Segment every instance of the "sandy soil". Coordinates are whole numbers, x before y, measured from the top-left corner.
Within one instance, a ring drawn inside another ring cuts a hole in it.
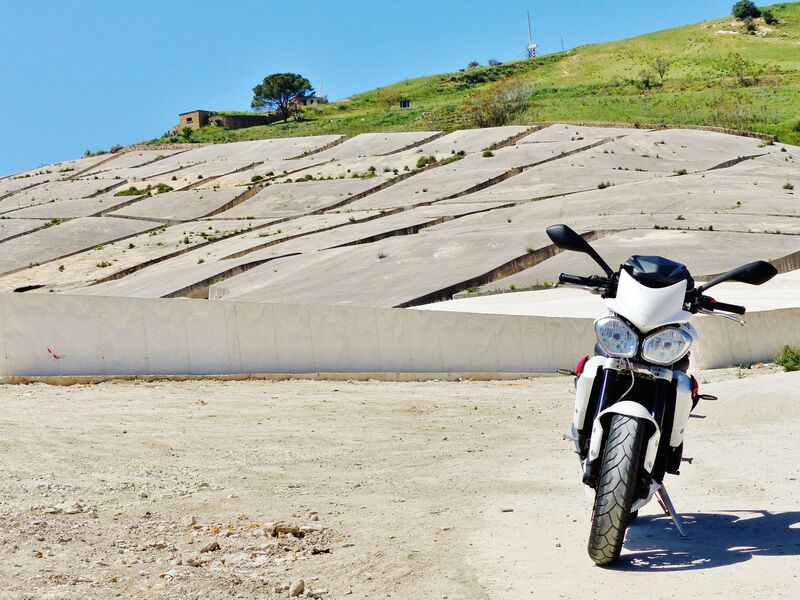
[[[570,443],[562,440],[572,412],[571,381],[562,377],[510,382],[409,383],[283,382],[125,382],[69,387],[34,385],[0,387],[0,470],[0,598],[290,598],[290,587],[303,579],[304,597],[432,599],[535,598],[789,598],[800,589],[800,522],[797,454],[800,425],[796,404],[800,375],[751,370],[708,373],[704,392],[719,394],[720,401],[699,406],[691,423],[686,455],[696,459],[669,483],[674,502],[686,514],[691,540],[681,540],[652,504],[629,531],[622,562],[614,570],[594,567],[585,552],[590,512]]]

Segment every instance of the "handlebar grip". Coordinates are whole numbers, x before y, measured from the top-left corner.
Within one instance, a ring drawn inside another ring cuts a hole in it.
[[[563,273],[559,274],[559,282],[563,283],[579,285],[587,285],[587,278],[580,276]]]
[[[701,303],[702,308],[713,311],[718,310],[742,315],[746,313],[746,308],[742,306],[720,302],[708,296],[702,296]]]
[[[744,315],[746,311],[746,307],[742,306],[720,302],[715,302],[713,305],[713,309],[737,314]]]

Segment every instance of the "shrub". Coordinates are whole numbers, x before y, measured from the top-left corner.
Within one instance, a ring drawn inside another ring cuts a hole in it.
[[[751,17],[746,17],[743,21],[743,23],[747,32],[754,34],[757,29],[757,27],[755,23]]]
[[[793,190],[794,188],[793,184],[792,184],[788,182],[783,185],[783,189],[788,190]]]
[[[762,17],[767,25],[773,25],[778,24],[778,20],[769,9],[762,11]]]
[[[384,106],[387,111],[393,107],[399,107],[400,101],[404,99],[403,95],[400,91],[396,90],[383,90],[380,94],[380,101]]]
[[[743,20],[749,17],[752,18],[757,18],[761,16],[761,12],[751,0],[739,0],[732,6],[732,15],[739,20]]]
[[[655,73],[649,69],[645,69],[640,71],[638,75],[639,79],[637,84],[641,89],[646,90],[651,89],[654,85]]]
[[[494,155],[492,151],[487,149],[488,150],[484,150],[482,154],[483,157],[493,157]]]
[[[134,196],[145,195],[149,193],[150,187],[143,189],[139,189],[134,186],[130,186],[127,190],[120,191],[114,194],[115,197],[128,196]]]
[[[687,175],[687,170],[685,169],[678,169],[680,170],[675,170],[674,172],[676,176],[680,176]]]
[[[515,116],[524,112],[528,106],[530,92],[526,86],[518,80],[509,79],[494,84],[472,95],[465,101],[463,111],[467,121],[478,127],[502,126],[508,124]]]
[[[263,176],[259,175],[255,175],[250,178],[251,183],[256,183],[262,180],[263,178]]]
[[[499,66],[503,63],[494,58],[490,58],[487,62],[488,65],[491,66]]]
[[[796,347],[785,345],[775,361],[776,364],[783,367],[785,371],[796,371],[800,370],[800,351]]]
[[[467,66],[467,68],[476,68],[480,66],[480,63],[477,61],[471,61]]]
[[[605,189],[614,185],[613,182],[607,181],[603,181],[605,182],[600,182],[597,187],[599,189]]]
[[[419,169],[423,168],[431,164],[435,164],[437,162],[435,157],[431,156],[423,156],[418,159],[416,164],[416,168]]]
[[[186,126],[181,129],[181,135],[187,140],[191,140],[193,132],[193,128]]]

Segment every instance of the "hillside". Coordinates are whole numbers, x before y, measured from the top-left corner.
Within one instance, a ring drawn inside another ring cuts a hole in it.
[[[769,7],[779,23],[767,26],[762,19],[756,20],[757,29],[750,33],[730,16],[610,43],[582,46],[569,51],[538,58],[413,79],[306,110],[304,121],[230,131],[210,127],[194,134],[192,141],[219,142],[334,133],[351,135],[369,131],[450,130],[473,126],[463,111],[465,100],[499,80],[511,79],[531,94],[527,109],[513,118],[511,124],[541,121],[604,122],[720,126],[774,134],[781,141],[800,145],[800,2],[777,4]],[[386,99],[403,96],[411,100],[411,108],[387,107]],[[651,66],[657,59],[666,59],[670,65],[662,80]],[[647,70],[654,72],[649,84],[644,82],[641,73]],[[177,141],[165,136],[151,143]]]

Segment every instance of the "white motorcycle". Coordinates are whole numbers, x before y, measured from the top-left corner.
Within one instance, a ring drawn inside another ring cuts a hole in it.
[[[759,261],[738,267],[697,287],[685,265],[657,256],[631,256],[615,273],[584,238],[565,225],[553,225],[546,230],[556,247],[588,254],[605,271],[605,276],[559,275],[559,285],[577,286],[604,297],[610,313],[594,321],[597,342],[594,356],[582,358],[574,371],[559,371],[575,375],[576,393],[572,437],[583,468],[583,483],[595,491],[588,554],[597,565],[609,565],[619,558],[627,527],[655,494],[664,512],[672,518],[681,537],[686,534],[664,485],[664,474],[679,474],[683,449],[684,432],[692,409],[700,399],[716,399],[699,393],[697,379],[687,375],[690,347],[699,337],[689,321],[695,313],[716,314],[744,324],[735,314],[744,315],[746,307],[717,302],[702,292],[726,280],[758,285],[765,283],[778,272],[770,263]]]

